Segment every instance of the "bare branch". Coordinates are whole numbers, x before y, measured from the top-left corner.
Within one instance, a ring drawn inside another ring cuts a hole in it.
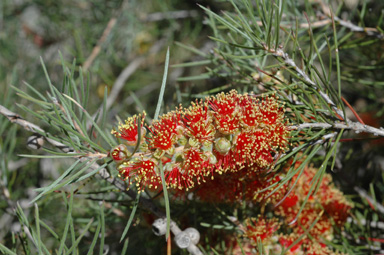
[[[359,32],[364,33],[368,36],[375,37],[379,39],[384,39],[384,34],[381,33],[381,31],[375,28],[365,27],[361,27],[352,23],[353,22],[343,20],[339,18],[333,14],[333,19],[338,22],[338,24],[347,28],[351,31],[354,32]],[[320,1],[320,5],[323,13],[324,14],[320,16],[323,18],[328,19],[332,16],[332,11],[330,7],[325,3],[322,1]],[[331,23],[331,18],[330,21]]]
[[[332,124],[324,123],[305,123],[291,126],[290,128],[294,130],[300,130],[310,128],[331,129],[342,129],[355,131],[357,133],[363,132],[372,134],[376,136],[383,136],[384,138],[384,130],[381,126],[381,128],[377,128],[359,123],[360,122],[348,122],[348,124],[342,123],[336,123]]]
[[[364,33],[369,36],[377,37],[379,39],[384,39],[384,35],[381,33],[376,28],[372,28],[364,27],[366,28],[360,27],[358,26],[349,21],[345,21],[335,16],[334,19],[336,21],[342,26],[343,26],[349,29],[353,32],[360,32]]]

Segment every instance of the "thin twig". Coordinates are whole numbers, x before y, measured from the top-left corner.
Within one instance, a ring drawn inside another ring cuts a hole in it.
[[[383,136],[384,138],[384,130],[381,126],[381,128],[376,128],[368,125],[364,125],[358,122],[351,122],[351,121],[347,123],[349,124],[341,123],[336,123],[332,124],[324,123],[305,123],[296,125],[292,125],[290,128],[293,130],[300,130],[310,128],[331,129],[342,129],[355,131],[357,133],[363,132],[372,134],[376,136]]]
[[[365,123],[363,121],[354,109],[344,97],[341,97],[342,100],[352,112],[357,119],[361,124],[365,125]]]
[[[44,130],[38,126],[24,119],[19,115],[11,111],[4,107],[5,106],[0,105],[0,114],[4,115],[10,122],[17,124],[23,127],[25,130],[30,131],[35,133],[39,133],[43,136],[45,140],[58,149],[66,153],[75,153],[74,149],[62,143],[48,137],[48,133]],[[97,153],[90,153],[82,155],[73,155],[74,158],[79,157],[88,158],[99,158],[99,159],[107,157],[107,154],[100,153],[96,152]]]
[[[345,21],[336,16],[335,15],[334,19],[338,24],[349,29],[350,31],[355,32],[359,32],[364,33],[368,36],[375,37],[379,39],[384,39],[384,34],[381,33],[378,29],[369,27],[361,27],[356,25],[349,21]],[[321,16],[325,19],[323,19],[318,21],[311,22],[311,26],[307,23],[301,23],[297,26],[300,28],[310,28],[308,27],[317,28],[322,27],[324,26],[332,23],[332,19],[331,19],[324,15]],[[296,26],[294,25],[282,24],[281,27],[286,28],[291,28]],[[263,25],[262,22],[258,22],[259,26]]]
[[[345,21],[335,16],[334,19],[336,21],[342,26],[343,26],[349,29],[354,32],[360,32],[364,33],[369,36],[377,37],[379,39],[384,39],[384,35],[377,30],[376,28],[372,28],[366,27],[365,28],[361,27],[358,26],[349,21]]]
[[[351,223],[363,225],[368,225],[372,228],[376,228],[384,230],[384,222],[380,221],[367,221],[367,220],[363,218],[364,219],[355,219],[351,217],[348,217],[347,220],[348,223]]]
[[[384,34],[379,31],[379,30],[375,28],[365,27],[361,27],[352,23],[351,21],[345,21],[334,15],[333,14],[333,19],[338,22],[338,24],[347,28],[351,31],[354,32],[359,32],[364,33],[368,36],[375,37],[379,39],[384,39]],[[320,1],[321,8],[323,13],[322,18],[328,18],[328,19],[332,16],[331,13],[331,9],[327,4],[322,1]]]
[[[106,27],[104,30],[102,35],[98,41],[96,46],[93,49],[90,55],[84,63],[83,68],[84,72],[87,71],[92,64],[93,62],[99,54],[101,50],[101,46],[107,38],[110,33],[115,25],[116,23],[116,18],[111,18]]]

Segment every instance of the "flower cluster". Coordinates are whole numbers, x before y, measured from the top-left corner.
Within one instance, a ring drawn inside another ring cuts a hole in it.
[[[324,255],[335,254],[325,245],[325,240],[332,240],[334,233],[334,227],[342,227],[346,221],[352,207],[351,203],[347,201],[343,194],[333,185],[331,175],[325,173],[317,184],[314,181],[319,170],[311,166],[305,166],[303,170],[298,172],[289,182],[282,184],[286,173],[285,168],[277,174],[263,171],[259,172],[250,171],[245,168],[234,173],[230,172],[221,175],[212,180],[208,180],[193,191],[196,199],[209,202],[221,203],[248,203],[254,206],[257,217],[246,219],[240,229],[243,233],[244,241],[241,248],[249,250],[246,254],[255,254],[258,248],[258,242],[262,243],[268,254],[281,254],[283,250],[285,254],[320,254]],[[293,169],[297,169],[301,163],[297,161]],[[317,185],[317,190],[311,189],[313,185]],[[293,162],[288,162],[289,167]],[[240,249],[238,254],[243,254]]]
[[[140,191],[146,187],[156,189],[161,187],[161,180],[160,167],[164,170],[165,180],[167,187],[180,190],[188,190],[212,178],[224,173],[251,172],[255,173],[273,166],[274,157],[287,149],[289,132],[287,124],[284,118],[284,110],[275,96],[269,96],[257,97],[252,94],[239,94],[234,90],[228,93],[223,93],[195,102],[188,108],[181,107],[162,116],[146,129],[144,125],[145,114],[129,118],[124,124],[120,124],[117,129],[111,132],[126,143],[113,148],[110,153],[112,158],[119,164],[118,169],[121,177],[131,183],[135,182]],[[139,150],[134,154],[127,146],[132,148],[138,146]]]
[[[282,177],[269,178],[271,179],[263,183],[262,187],[255,187],[255,191],[259,195],[254,197],[254,202],[259,202],[262,204],[271,204],[270,208],[274,208],[261,214],[256,218],[247,219],[242,227],[245,247],[252,246],[257,250],[258,242],[262,242],[265,249],[268,250],[267,254],[281,254],[282,250],[286,254],[303,254],[324,255],[337,254],[327,247],[326,240],[332,241],[334,233],[334,227],[342,227],[346,221],[352,207],[351,203],[347,201],[343,194],[336,188],[332,182],[332,177],[328,174],[324,174],[324,176],[318,185],[318,189],[316,193],[310,189],[318,169],[312,167],[306,166],[302,174],[294,177],[291,182],[297,184],[292,188],[285,185],[278,190],[273,198],[269,195],[272,191],[263,187],[277,183]],[[299,213],[300,209],[304,203],[303,210]],[[305,202],[308,195],[309,199]],[[265,218],[267,214],[269,218]]]
[[[187,196],[186,191],[192,192],[197,200],[218,203],[239,203],[246,202],[257,206],[258,217],[246,219],[242,227],[244,245],[250,252],[257,251],[261,241],[269,254],[279,254],[283,251],[287,254],[333,254],[324,242],[333,238],[335,226],[341,227],[345,222],[352,206],[334,185],[330,174],[323,174],[320,183],[313,183],[318,169],[307,166],[289,181],[284,183],[286,172],[283,168],[277,175],[272,170],[275,160],[288,148],[289,128],[284,117],[284,109],[275,96],[256,97],[252,94],[238,94],[235,90],[228,93],[223,93],[195,102],[188,108],[179,107],[175,110],[163,115],[149,126],[144,125],[145,114],[133,116],[120,125],[111,133],[124,142],[111,150],[110,155],[117,164],[120,176],[131,184],[135,183],[139,191],[146,189],[162,189],[161,171],[164,171],[165,183],[167,187],[173,189],[176,196]],[[312,189],[313,185],[317,185],[317,189]],[[295,168],[301,163],[297,162]]]

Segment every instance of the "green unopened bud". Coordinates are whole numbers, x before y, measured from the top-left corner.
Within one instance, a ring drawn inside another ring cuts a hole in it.
[[[227,139],[223,137],[222,137],[215,139],[215,148],[219,153],[224,155],[228,153],[231,148],[231,142]]]
[[[146,143],[141,143],[139,147],[139,150],[143,152],[145,152],[149,150],[148,148],[148,144]]]
[[[208,159],[210,164],[215,165],[217,163],[217,159],[216,157],[212,152],[208,151],[204,153],[204,156]]]
[[[160,149],[155,149],[157,150],[153,153],[153,157],[157,159],[159,159],[163,157],[165,153],[165,151]]]
[[[196,139],[192,137],[190,137],[188,142],[191,147],[195,147],[195,148],[199,147],[200,144],[197,139]]]
[[[188,139],[183,135],[181,135],[181,136],[177,138],[177,142],[180,146],[184,146],[188,143]]]
[[[168,155],[173,155],[175,153],[175,149],[174,146],[171,146],[170,148],[165,151]]]
[[[201,149],[204,151],[212,151],[213,145],[214,144],[210,141],[204,141]]]

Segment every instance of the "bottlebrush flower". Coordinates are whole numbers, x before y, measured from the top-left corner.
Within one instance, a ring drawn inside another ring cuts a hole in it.
[[[159,120],[154,121],[151,128],[149,128],[151,135],[147,140],[149,149],[154,150],[158,149],[164,151],[166,151],[172,148],[176,141],[177,133],[178,135],[178,130],[177,130],[181,123],[180,116],[179,112],[171,112],[162,116],[161,116]]]
[[[118,169],[123,180],[127,180],[131,184],[134,180],[139,190],[141,190],[146,187],[156,189],[161,186],[161,178],[159,174],[159,170],[154,160],[142,158],[135,161],[126,162],[119,166]]]
[[[112,130],[111,133],[117,137],[120,138],[124,139],[127,145],[130,146],[134,146],[137,144],[138,140],[138,119],[141,119],[140,123],[141,133],[141,137],[144,137],[146,132],[145,128],[143,126],[144,120],[146,115],[145,111],[142,115],[135,115],[132,117],[128,118],[125,122],[125,124],[119,123],[118,130]]]
[[[339,254],[326,247],[325,240],[332,240],[334,233],[334,228],[343,226],[349,214],[352,205],[337,188],[333,185],[331,175],[325,173],[319,183],[312,183],[319,170],[311,166],[305,166],[301,175],[293,177],[290,181],[272,194],[271,193],[276,187],[269,187],[283,180],[283,173],[268,178],[264,178],[260,175],[253,179],[254,183],[249,182],[249,178],[243,177],[243,193],[240,192],[239,196],[243,195],[246,201],[251,201],[260,205],[262,212],[269,217],[280,220],[281,226],[278,231],[282,233],[273,233],[265,243],[263,240],[263,244],[271,253],[268,254],[275,254],[272,250],[279,246],[286,251],[284,254]],[[255,236],[259,236],[259,230],[255,228],[249,228],[242,237],[250,239],[253,230]],[[319,187],[316,193],[312,190],[308,200],[306,198],[310,191],[311,184]],[[252,200],[246,200],[253,191],[255,195]],[[290,247],[299,237],[301,241]],[[295,187],[290,187],[289,183],[296,183]],[[300,209],[305,201],[306,202],[300,214],[299,213]],[[248,227],[249,219],[244,222]],[[257,250],[257,244],[251,242]],[[280,240],[278,244],[276,240]]]
[[[232,91],[228,94],[220,94],[215,97],[211,97],[208,101],[211,108],[213,112],[215,119],[215,123],[218,129],[218,131],[225,135],[236,133],[240,127],[240,122],[241,110],[238,104],[238,94],[234,91]]]
[[[300,236],[296,234],[292,233],[288,235],[281,235],[279,238],[279,242],[286,252],[286,254],[292,255],[295,254],[295,255],[298,254],[299,255],[304,254],[301,247],[302,243],[302,241],[300,241],[295,244],[294,243]]]
[[[136,146],[138,139],[138,126],[143,130],[141,134],[147,134],[141,138],[141,150],[131,157],[119,167],[120,175],[125,179],[140,181],[139,187],[159,187],[160,170],[160,161],[163,168],[167,187],[180,190],[189,189],[204,182],[208,176],[212,177],[229,172],[233,173],[244,170],[243,172],[255,172],[272,167],[274,156],[286,150],[288,145],[289,132],[287,123],[284,118],[284,110],[275,96],[257,98],[254,94],[246,94],[242,95],[233,90],[228,93],[223,93],[195,102],[188,108],[179,107],[175,110],[164,115],[147,127],[149,132],[144,131],[143,121],[145,113],[139,122],[140,116],[135,116],[127,120],[125,124],[120,124],[117,131],[111,131],[116,137],[124,139],[129,146]],[[139,168],[146,162],[152,162],[150,167]]]
[[[245,223],[245,226],[246,230],[244,234],[244,236],[253,241],[253,242],[256,246],[258,242],[259,241],[263,242],[264,245],[270,242],[269,241],[269,240],[278,229],[279,229],[280,225],[277,218],[266,219],[265,217],[261,216],[257,217],[259,218],[248,218]]]

